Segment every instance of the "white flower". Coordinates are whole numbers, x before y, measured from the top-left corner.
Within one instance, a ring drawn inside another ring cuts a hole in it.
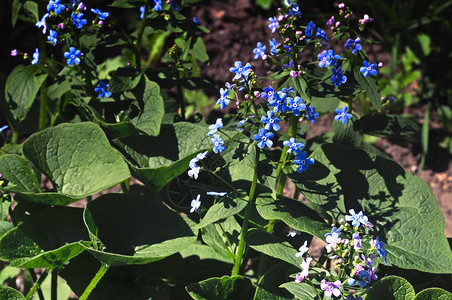
[[[295,255],[296,257],[300,257],[304,255],[304,253],[305,253],[310,249],[307,246],[307,241],[305,241],[303,245],[299,248],[299,253],[298,251]]]
[[[200,194],[198,194],[196,198],[191,201],[191,208],[190,213],[192,213],[198,210],[201,204],[200,198]]]

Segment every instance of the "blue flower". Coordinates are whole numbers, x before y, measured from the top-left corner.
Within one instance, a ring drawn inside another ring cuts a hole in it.
[[[247,122],[248,118],[246,118],[242,120],[237,123],[237,127],[240,127]],[[244,129],[242,128],[237,128],[237,131],[241,131]]]
[[[47,6],[47,11],[49,12],[53,10],[55,14],[57,14],[61,13],[61,11],[65,9],[65,6],[62,4],[60,4],[60,0],[56,0],[54,1],[50,0]]]
[[[261,122],[265,124],[265,129],[269,130],[274,129],[272,130],[278,131],[280,128],[281,127],[277,124],[280,120],[274,116],[274,112],[272,111],[268,111],[267,114],[267,116],[262,116],[261,118]]]
[[[306,109],[306,118],[312,122],[313,123],[315,123],[316,120],[315,119],[319,117],[319,113],[317,112],[315,112],[315,107],[309,106],[307,106]]]
[[[7,125],[3,125],[5,126],[0,127],[0,133],[7,129],[9,126]]]
[[[159,11],[162,10],[162,1],[160,0],[154,0],[155,6],[154,4],[154,9],[155,11]]]
[[[258,141],[258,147],[262,149],[266,146],[265,145],[270,148],[273,144],[272,140],[270,139],[274,137],[274,134],[271,132],[266,132],[268,131],[264,128],[260,128],[262,129],[259,129],[259,133],[254,135],[253,138],[256,141]]]
[[[215,196],[219,196],[221,197],[226,195],[228,193],[226,192],[218,192],[210,191],[205,193],[208,195]]]
[[[384,249],[384,244],[381,240],[380,242],[378,235],[376,238],[375,246],[377,250],[377,251],[382,258],[384,258],[384,263],[386,266],[387,262],[387,250]]]
[[[339,108],[335,110],[337,114],[334,118],[335,118],[336,121],[339,121],[343,123],[343,124],[347,123],[348,120],[352,118],[352,114],[348,113],[347,112],[348,107],[346,106],[344,106],[341,111]]]
[[[77,66],[80,62],[80,58],[79,57],[81,54],[80,50],[76,50],[75,47],[70,47],[69,50],[69,52],[65,52],[64,55],[65,58],[67,58],[67,63],[68,65],[72,65],[74,62]]]
[[[243,75],[245,78],[249,75],[251,66],[250,63],[247,63],[244,67],[241,62],[242,61],[237,61],[234,63],[234,67],[232,67],[230,68],[230,72],[236,73],[233,79],[240,79]]]
[[[336,60],[342,59],[343,58],[339,55],[334,55],[332,48],[327,51],[328,50],[324,50],[316,56],[318,57],[319,63],[318,62],[319,67],[330,67],[331,64],[336,65]]]
[[[362,47],[360,43],[361,41],[359,37],[354,40],[350,39],[347,40],[344,46],[345,49],[352,50],[353,55],[354,54],[358,51],[362,49]]]
[[[294,164],[298,165],[297,171],[300,173],[301,173],[307,170],[308,169],[308,165],[310,165],[314,164],[314,159],[312,158],[306,158],[307,154],[306,150],[301,153],[296,153],[296,160],[294,160]]]
[[[49,35],[47,36],[47,40],[51,42],[55,46],[57,42],[57,32],[53,30],[49,30]]]
[[[274,93],[273,95],[273,99],[271,100],[269,100],[269,105],[274,107],[273,111],[276,112],[285,112],[287,108],[286,104],[285,99],[287,96],[287,94],[285,93]]]
[[[101,20],[105,20],[109,15],[109,13],[107,12],[103,12],[99,9],[91,9],[92,12],[98,15],[99,19]]]
[[[99,97],[102,98],[105,96],[106,97],[110,97],[112,93],[110,92],[108,92],[108,88],[109,84],[105,84],[105,82],[103,81],[99,81],[98,85],[99,86],[95,88],[95,92],[97,92],[99,93]]]
[[[257,45],[257,47],[253,49],[253,53],[255,54],[254,59],[258,59],[260,57],[264,57],[266,48],[267,47],[260,42],[258,42]]]
[[[308,37],[314,37],[315,35],[316,29],[316,25],[312,22],[314,21],[310,21],[306,28],[305,32],[305,36]]]
[[[179,9],[177,5],[174,1],[170,1],[171,8],[176,11],[180,10]]]
[[[274,93],[274,89],[271,86],[264,88],[262,94],[261,92],[261,96],[263,99],[267,99],[269,102],[273,100]]]
[[[142,6],[138,9],[140,9],[140,19],[143,19],[144,17],[145,10],[145,6]]]
[[[281,91],[283,93],[289,94],[290,93],[295,93],[294,87],[291,87],[287,88],[282,88]]]
[[[362,221],[364,216],[361,210],[357,215],[353,208],[349,210],[350,215],[346,215],[345,217],[346,221],[352,221],[352,225],[355,227],[358,227],[361,223],[365,224]]]
[[[326,32],[321,29],[322,28],[317,28],[317,31],[315,36],[320,39],[325,40],[323,41],[328,41],[328,38],[326,36]]]
[[[49,17],[49,13],[46,13],[42,18],[40,21],[36,22],[35,26],[39,27],[37,28],[43,27],[42,33],[45,34],[46,32],[47,27],[46,22],[46,18]]]
[[[305,110],[306,109],[306,105],[305,104],[300,97],[297,96],[293,98],[289,97],[288,100],[288,108],[292,111],[295,116],[299,116],[301,112],[301,110]]]
[[[375,70],[376,64],[375,62],[371,64],[370,64],[366,61],[363,62],[364,66],[362,67],[360,67],[360,72],[364,74],[363,75],[364,77],[368,77],[370,72],[370,74],[375,76],[378,73],[376,69]]]
[[[210,136],[216,132],[217,132],[218,129],[223,127],[223,125],[222,118],[218,118],[215,124],[209,125],[208,129],[210,130],[207,135],[208,136]]]
[[[334,85],[335,86],[339,86],[347,81],[347,77],[344,75],[342,75],[342,67],[337,68],[337,70],[334,66],[332,69],[333,76],[332,74],[331,80]]]
[[[224,145],[223,147],[224,142],[218,134],[214,134],[213,137],[212,139],[211,137],[211,142],[212,142],[214,146],[213,149],[214,153],[223,152],[225,149]]]
[[[201,22],[195,17],[193,17],[193,22],[199,25],[201,25]]]
[[[294,61],[292,60],[290,60],[288,64],[283,64],[282,68],[285,69],[294,68]]]
[[[217,100],[216,105],[220,105],[221,109],[223,109],[228,105],[230,101],[227,97],[229,92],[229,89],[220,88],[220,98]]]
[[[38,63],[39,59],[39,54],[40,56],[39,50],[40,49],[36,48],[34,53],[33,54],[33,60],[31,62],[32,65],[34,65]]]
[[[73,22],[73,24],[76,25],[77,28],[80,29],[85,25],[87,24],[87,20],[86,19],[82,19],[84,15],[83,13],[77,13],[79,14],[72,13],[71,18],[72,16]]]
[[[278,22],[276,17],[271,17],[268,19],[270,23],[268,26],[268,27],[271,31],[273,34],[279,27],[279,22]]]
[[[293,137],[288,140],[290,141],[285,141],[284,140],[283,145],[288,147],[290,148],[286,151],[289,153],[300,153],[302,148],[303,148],[306,146],[302,143],[297,143],[295,139]]]
[[[297,3],[294,3],[289,6],[288,15],[290,16],[295,15],[293,16],[301,17],[302,14],[301,13],[299,10],[299,7]]]
[[[270,53],[272,54],[276,54],[277,52],[277,48],[278,44],[276,40],[273,38],[269,43],[270,49]]]

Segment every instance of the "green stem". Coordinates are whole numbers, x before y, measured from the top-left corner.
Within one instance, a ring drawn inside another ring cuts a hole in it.
[[[48,114],[47,109],[48,111],[47,90],[47,80],[45,79],[41,85],[40,90],[40,109],[39,126],[39,130],[42,130],[46,128],[48,124]],[[46,55],[45,49],[45,45],[46,41],[45,40],[44,35],[39,35],[38,44],[39,49],[39,53],[41,61],[45,61]],[[43,13],[39,15],[43,15],[46,9],[46,5],[44,1],[38,1],[38,11]]]
[[[49,269],[45,269],[45,270],[41,275],[37,281],[35,281],[35,282],[31,289],[26,296],[25,300],[26,299],[27,300],[31,299],[36,291],[40,286],[47,276],[48,274]],[[40,299],[42,299],[41,296],[40,294]]]
[[[353,97],[351,96],[349,96],[348,101],[348,113],[352,114],[352,109]]]
[[[84,300],[88,298],[88,297],[101,279],[105,274],[107,271],[109,267],[107,264],[102,263],[102,264],[99,270],[94,277],[79,299],[80,300]]]
[[[58,269],[53,269],[51,273],[51,300],[57,300],[57,296],[58,280]]]
[[[10,126],[10,127],[12,130],[12,134],[11,143],[13,144],[17,144],[19,139],[19,135],[18,131],[14,128]]]
[[[144,18],[143,18],[139,29],[135,46],[135,59],[136,67],[137,69],[141,69],[141,47],[143,34],[146,26],[147,20],[147,15],[149,11],[149,5],[147,0],[145,7]]]
[[[244,252],[246,244],[245,239],[248,229],[248,225],[252,207],[255,202],[255,194],[257,183],[257,167],[259,160],[260,153],[260,149],[256,144],[256,167],[254,173],[253,179],[250,190],[248,203],[246,207],[242,228],[237,254],[232,271],[231,275],[233,276],[239,274],[241,263],[242,265],[242,259]]]

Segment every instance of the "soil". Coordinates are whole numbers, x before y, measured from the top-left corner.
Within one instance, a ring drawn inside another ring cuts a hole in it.
[[[211,32],[204,37],[205,46],[210,58],[210,63],[206,66],[202,66],[202,74],[215,84],[217,88],[223,87],[225,82],[230,82],[232,78],[229,68],[234,65],[234,61],[251,62],[252,68],[258,75],[264,76],[268,69],[268,65],[261,60],[254,60],[252,51],[260,40],[265,44],[274,37],[267,27],[268,23],[267,19],[276,15],[276,6],[267,11],[256,6],[252,0],[211,0],[192,10],[192,15],[197,17]],[[374,145],[381,150],[389,155],[408,172],[417,175],[430,186],[436,198],[445,220],[445,233],[447,237],[452,237],[452,155],[437,145],[448,133],[440,128],[437,116],[433,114],[429,126],[430,130],[429,149],[426,159],[424,169],[418,172],[418,168],[422,152],[419,139],[414,141],[379,138]],[[321,11],[324,20],[328,13],[336,11],[332,3],[328,3],[316,1],[303,1],[301,8],[304,18],[315,20]],[[331,130],[332,114],[321,117],[310,129],[314,136]],[[381,48],[373,46],[372,48],[365,48],[369,56],[374,61],[381,61],[387,66],[390,62],[390,55]],[[410,113],[420,124],[424,121],[425,105],[406,108],[402,113]],[[373,40],[381,38],[370,29],[369,34]],[[338,44],[329,44],[333,48],[337,48]]]

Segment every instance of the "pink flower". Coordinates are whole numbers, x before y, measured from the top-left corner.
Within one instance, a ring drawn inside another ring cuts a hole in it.
[[[372,22],[373,20],[373,18],[370,18],[369,15],[365,14],[363,18],[364,19],[360,19],[359,22],[360,23],[364,25],[365,23]]]
[[[341,291],[338,289],[340,288],[342,284],[340,280],[336,280],[333,284],[333,282],[326,282],[326,280],[324,278],[321,282],[321,289],[325,291],[325,295],[328,297],[330,297],[333,295],[337,297],[338,297],[341,295]]]

